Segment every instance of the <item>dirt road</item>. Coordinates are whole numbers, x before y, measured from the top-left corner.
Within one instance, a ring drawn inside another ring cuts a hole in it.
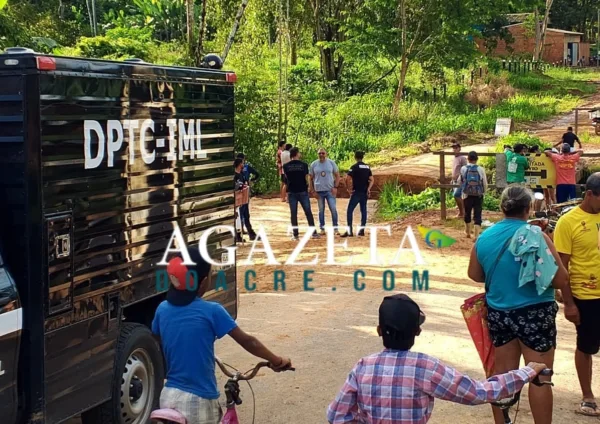
[[[302,424],[325,423],[325,410],[343,383],[350,369],[360,357],[380,350],[382,346],[376,332],[378,306],[385,294],[381,279],[384,269],[393,269],[396,274],[396,291],[413,292],[409,281],[413,259],[410,253],[404,260],[402,266],[361,266],[368,258],[369,239],[353,238],[348,243],[350,253],[336,257],[341,262],[351,254],[356,255],[355,266],[313,266],[313,292],[303,292],[303,271],[309,267],[274,267],[260,263],[251,268],[256,271],[258,290],[252,293],[245,293],[243,276],[248,267],[239,267],[240,307],[238,322],[242,328],[257,336],[276,352],[293,358],[297,371],[292,373],[275,374],[269,371],[262,372],[253,382],[256,398],[256,424]],[[480,362],[459,310],[464,299],[482,290],[466,278],[466,266],[472,241],[461,239],[459,230],[450,227],[443,232],[460,240],[449,250],[431,250],[419,238],[419,243],[426,265],[415,269],[428,269],[430,276],[430,291],[411,294],[428,316],[421,336],[417,338],[415,349],[438,357],[445,362],[474,377],[484,378]],[[599,420],[575,415],[574,410],[579,398],[579,389],[572,359],[575,340],[575,329],[560,315],[558,319],[559,349],[556,353],[554,423],[591,423]],[[254,225],[268,228],[269,241],[279,260],[284,261],[295,245],[285,234],[288,218],[287,204],[277,200],[252,200],[251,211]],[[431,423],[438,424],[455,422],[470,424],[491,423],[490,406],[469,407],[437,401]],[[379,251],[384,258],[393,257],[399,246],[407,224],[439,227],[438,212],[423,212],[393,227],[392,237],[380,236]],[[229,339],[217,342],[217,353],[223,360],[244,370],[252,366],[256,361]],[[242,422],[252,422],[252,396],[247,387],[242,386],[243,405],[239,409]],[[303,259],[308,260],[315,254],[326,256],[326,239],[310,240]],[[286,291],[273,292],[273,272],[276,268],[286,270]],[[353,273],[357,268],[366,271],[366,290],[358,292],[353,289]],[[525,392],[518,420],[519,424],[533,424]],[[346,201],[339,199],[337,208],[345,213]],[[239,251],[240,259],[247,256],[249,245]],[[600,360],[594,363],[595,376],[600,375]],[[225,380],[219,375],[221,387]],[[597,377],[594,388],[599,389]],[[258,254],[255,260],[265,259]]]

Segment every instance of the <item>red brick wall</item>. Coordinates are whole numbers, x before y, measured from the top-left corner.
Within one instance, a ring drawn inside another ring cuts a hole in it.
[[[535,36],[528,36],[526,29],[523,25],[516,25],[508,28],[515,41],[510,45],[511,52],[504,41],[499,41],[497,48],[493,51],[493,55],[500,57],[518,56],[523,55],[532,57],[534,52]],[[565,53],[565,36],[563,33],[551,32],[547,32],[546,37],[543,58],[546,62],[554,63],[563,61]],[[582,43],[580,43],[580,57],[584,55],[589,58],[589,44],[587,47]],[[483,43],[478,41],[479,51],[486,52]]]

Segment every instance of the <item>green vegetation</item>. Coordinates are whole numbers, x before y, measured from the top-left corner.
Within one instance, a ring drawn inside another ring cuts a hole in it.
[[[458,14],[453,4],[433,1],[403,2],[406,20],[398,19],[399,5],[398,0],[289,0],[289,14],[286,3],[269,0],[252,0],[246,9],[225,67],[237,73],[236,104],[237,149],[245,153],[263,176],[256,189],[265,192],[279,186],[274,164],[277,140],[284,137],[302,150],[305,161],[314,160],[319,145],[325,147],[343,170],[350,167],[354,150],[366,150],[366,162],[378,166],[419,152],[417,145],[433,137],[463,133],[473,138],[492,133],[497,117],[511,117],[517,123],[542,120],[577,106],[581,95],[593,93],[596,87],[587,81],[600,79],[600,73],[558,69],[515,75],[501,72],[499,63],[476,50],[473,39],[483,39],[486,45],[508,35],[502,29],[507,13],[533,10],[535,1],[483,2],[464,0]],[[0,48],[19,45],[47,53],[119,60],[135,57],[154,63],[187,66],[197,65],[205,52],[223,52],[241,0],[10,0],[0,12]],[[471,86],[471,69],[490,69]],[[568,16],[579,16],[567,7]]]
[[[383,186],[379,199],[378,217],[384,220],[393,220],[413,212],[439,209],[441,204],[440,190],[429,188],[418,194],[411,194],[406,192],[402,186],[397,184],[388,182]],[[491,211],[500,211],[499,198],[492,193],[487,193],[484,198],[484,210]],[[456,202],[450,194],[446,199],[446,207],[451,208],[456,207]]]

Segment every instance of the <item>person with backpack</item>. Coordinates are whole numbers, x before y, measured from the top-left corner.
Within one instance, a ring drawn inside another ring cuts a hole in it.
[[[468,164],[462,167],[460,177],[465,213],[464,219],[465,225],[465,233],[468,239],[471,237],[471,222],[474,220],[474,235],[476,239],[481,231],[482,217],[483,199],[488,186],[487,178],[484,169],[477,165],[478,155],[474,150],[468,153]],[[474,214],[474,219],[472,217]]]

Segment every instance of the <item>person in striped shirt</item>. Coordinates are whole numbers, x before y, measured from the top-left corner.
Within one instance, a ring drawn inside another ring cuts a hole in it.
[[[330,424],[418,424],[427,423],[431,416],[435,398],[467,405],[477,405],[492,402],[511,397],[546,368],[545,364],[531,363],[521,369],[494,376],[485,381],[477,381],[444,364],[438,359],[428,355],[411,351],[416,336],[420,334],[425,316],[416,303],[405,294],[385,297],[380,307],[378,333],[382,337],[385,349],[381,352],[363,358],[355,365],[338,395],[328,408],[327,419]]]

